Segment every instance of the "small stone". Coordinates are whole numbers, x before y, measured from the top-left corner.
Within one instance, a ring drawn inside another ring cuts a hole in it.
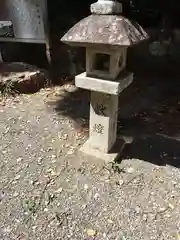
[[[56,176],[57,174],[53,169],[51,172],[51,176]]]
[[[22,221],[19,219],[15,219],[16,223],[20,224],[19,223]]]
[[[135,170],[131,167],[127,169],[127,173],[133,173],[134,171]]]
[[[76,134],[75,138],[76,140],[80,140],[82,137],[83,136],[79,133],[77,134]]]
[[[37,227],[38,226],[32,226],[33,231],[35,231]]]
[[[163,207],[159,209],[159,212],[163,212],[167,210],[165,209],[167,208]]]
[[[109,224],[113,224],[113,221],[110,219],[107,220]]]
[[[173,210],[175,208],[174,205],[170,204],[169,205],[168,204],[169,208]]]
[[[17,192],[16,191],[13,195],[13,197],[15,197],[19,196],[19,193]]]
[[[44,196],[45,200],[45,206],[48,206],[50,203],[52,199],[50,194],[47,192],[46,191]]]
[[[5,196],[5,192],[4,191],[0,191],[0,203],[4,198]]]
[[[105,182],[108,182],[106,183],[110,182],[110,179],[106,179]]]
[[[66,145],[65,143],[65,148],[69,148],[71,146],[68,142]]]
[[[14,179],[16,180],[19,180],[21,176],[22,175],[17,175],[17,177],[16,175]]]
[[[103,237],[106,238],[107,236],[107,234],[105,233],[103,233]]]
[[[9,225],[8,227],[3,229],[3,232],[6,233],[10,233],[11,231],[11,229]]]
[[[119,180],[119,182],[118,182],[121,187],[124,183],[124,180]]]
[[[99,198],[99,194],[97,192],[94,196],[94,199],[98,199]]]
[[[48,208],[44,208],[44,212],[48,212]]]
[[[71,84],[72,85],[68,84],[64,86],[64,89],[68,92],[74,92],[78,89],[77,88],[76,86]]]
[[[164,183],[164,181],[160,176],[159,181],[160,183]]]
[[[135,209],[136,213],[139,214],[140,214],[141,210],[141,209],[138,205]]]
[[[30,184],[33,185],[34,184],[34,180],[30,180]]]
[[[40,184],[40,182],[36,181],[35,181],[34,185],[37,186],[41,185]]]
[[[38,165],[41,165],[42,163],[43,157],[38,157],[38,162],[37,160]]]
[[[107,212],[107,208],[104,208],[103,211],[106,212]]]
[[[54,169],[50,168],[47,170],[47,173],[51,173],[53,170]]]
[[[67,154],[70,155],[71,155],[75,152],[75,148],[73,147],[72,147],[68,150]]]
[[[51,193],[50,195],[51,201],[54,197],[54,194]]]
[[[11,127],[8,127],[5,132],[6,135],[9,131],[11,129],[9,128]]]
[[[95,237],[97,233],[95,230],[91,229],[87,229],[87,235],[90,237]]]
[[[147,221],[148,218],[147,214],[144,214],[143,217],[143,221]]]
[[[174,186],[178,184],[177,183],[176,181],[172,181],[172,183]]]
[[[101,211],[98,215],[98,217],[102,217],[102,213]]]
[[[88,185],[86,183],[84,186],[85,191],[86,190],[88,189]]]
[[[68,134],[64,134],[63,139],[63,140],[67,140],[68,138]]]
[[[51,157],[52,159],[52,163],[55,163],[56,161],[56,155],[52,155]]]
[[[61,193],[63,190],[64,189],[60,188],[56,190],[55,193]]]
[[[22,158],[18,158],[17,161],[17,163],[20,163],[23,159]]]
[[[13,185],[17,184],[17,181],[16,180],[12,182]]]

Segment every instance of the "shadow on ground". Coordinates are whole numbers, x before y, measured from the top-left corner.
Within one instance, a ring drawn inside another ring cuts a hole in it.
[[[155,164],[162,165],[169,164],[180,168],[180,98],[179,100],[180,92],[180,83],[177,79],[161,77],[150,77],[136,76],[132,85],[122,93],[119,99],[118,136],[123,135],[133,137],[134,141],[130,144],[127,144],[124,149],[122,154],[122,158],[138,158]],[[58,113],[69,117],[75,121],[78,127],[86,130],[88,129],[89,107],[89,91],[78,90],[72,93],[67,92],[62,100],[55,101],[52,105]]]

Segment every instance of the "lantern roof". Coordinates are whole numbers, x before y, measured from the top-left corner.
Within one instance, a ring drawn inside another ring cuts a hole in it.
[[[65,34],[61,40],[63,42],[71,45],[84,46],[91,44],[96,44],[118,46],[130,46],[148,38],[148,34],[145,32],[139,24],[135,23],[124,17],[119,15],[100,15],[92,14],[82,20],[76,24]]]

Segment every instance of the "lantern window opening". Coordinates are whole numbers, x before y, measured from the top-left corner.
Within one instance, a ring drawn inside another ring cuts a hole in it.
[[[101,71],[102,72],[109,72],[110,70],[110,57],[112,57],[108,54],[102,53],[97,53],[94,55],[93,64],[93,70]]]

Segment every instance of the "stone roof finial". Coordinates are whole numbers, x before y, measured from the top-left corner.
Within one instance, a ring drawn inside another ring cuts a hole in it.
[[[116,1],[117,0],[99,0],[95,3],[91,4],[91,5],[90,9],[92,14],[101,15],[111,15],[115,14],[117,15],[121,13],[122,13],[122,5],[121,3]]]

